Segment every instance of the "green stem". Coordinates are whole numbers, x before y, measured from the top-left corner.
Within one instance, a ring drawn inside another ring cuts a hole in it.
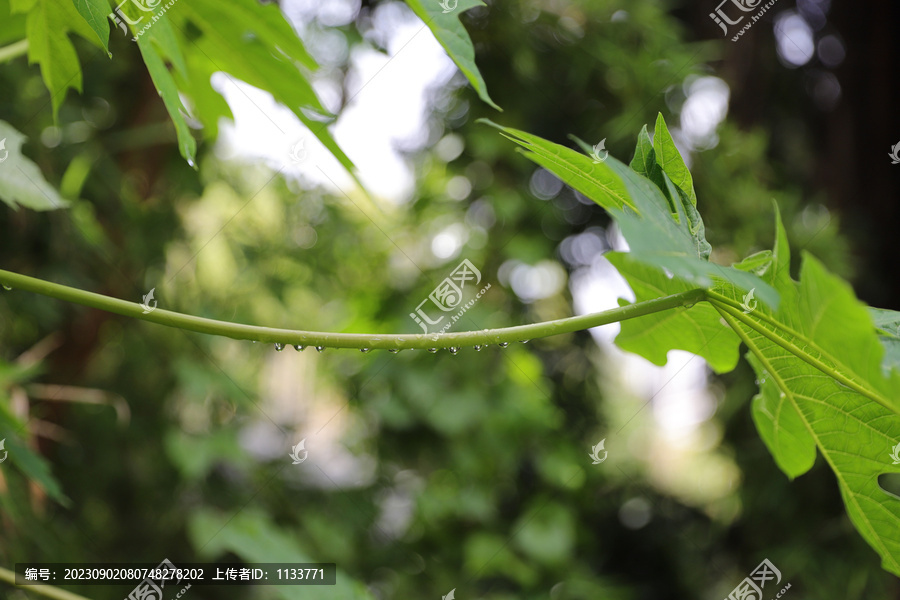
[[[30,44],[26,38],[12,44],[0,48],[0,63],[4,63],[12,60],[26,53]]]
[[[680,307],[688,307],[706,298],[706,292],[700,288],[656,299],[628,305],[598,313],[528,325],[489,330],[436,334],[408,334],[394,335],[331,333],[269,328],[220,321],[159,309],[155,309],[145,315],[140,303],[130,302],[6,271],[0,269],[0,284],[10,287],[126,316],[185,330],[259,342],[334,348],[380,349],[415,349],[444,348],[507,343],[541,338],[583,330]]]
[[[44,585],[38,585],[18,586],[15,580],[15,573],[0,566],[0,580],[8,583],[12,585],[26,589],[30,592],[57,600],[90,600],[87,598],[67,591],[54,586]]]

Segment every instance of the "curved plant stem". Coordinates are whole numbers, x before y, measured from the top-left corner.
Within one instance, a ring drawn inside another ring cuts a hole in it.
[[[12,60],[26,53],[29,47],[29,43],[27,39],[24,39],[14,43],[0,48],[0,63],[4,63]]]
[[[27,586],[27,590],[32,593],[57,600],[90,600],[87,598],[67,591],[54,586],[45,585],[31,585]],[[12,585],[16,585],[14,572],[0,567],[0,581],[6,582]]]
[[[377,349],[425,349],[497,344],[542,338],[577,331],[680,307],[688,307],[706,299],[706,292],[700,288],[648,301],[628,305],[602,312],[528,325],[489,330],[436,334],[402,334],[398,335],[331,333],[270,328],[219,321],[156,308],[147,314],[139,303],[130,302],[6,271],[0,269],[0,283],[7,287],[36,293],[58,299],[180,329],[238,339],[270,343],[338,348]]]

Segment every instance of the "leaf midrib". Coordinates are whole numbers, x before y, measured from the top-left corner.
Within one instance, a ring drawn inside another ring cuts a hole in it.
[[[726,312],[735,319],[781,347],[795,356],[846,386],[876,402],[895,414],[900,414],[900,410],[894,406],[876,390],[868,387],[856,379],[856,373],[851,369],[815,344],[804,335],[765,315],[757,315],[752,319],[734,307],[731,300],[713,291],[707,291],[709,302],[721,312]],[[834,363],[834,368],[824,364],[809,353],[804,351],[791,342],[758,325],[757,321],[765,321],[775,329],[781,329],[795,338],[803,340],[805,344],[817,351],[819,355],[826,357]]]

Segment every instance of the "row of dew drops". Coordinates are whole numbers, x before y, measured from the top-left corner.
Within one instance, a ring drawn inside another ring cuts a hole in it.
[[[287,344],[275,342],[274,346],[276,351],[283,351]],[[448,347],[447,349],[451,355],[457,355],[461,347]],[[488,348],[489,344],[475,345],[473,347],[476,351],[480,351],[484,348]],[[302,345],[292,345],[297,352],[301,352],[307,347]],[[511,345],[507,342],[501,342],[496,345],[504,349]],[[400,353],[400,349],[392,348],[387,351],[393,354]],[[323,352],[326,348],[323,346],[314,346],[318,352]],[[360,348],[359,351],[366,354],[372,350],[369,348]],[[438,348],[428,348],[427,351],[431,353],[438,353]],[[531,340],[520,340],[520,343],[525,344]]]

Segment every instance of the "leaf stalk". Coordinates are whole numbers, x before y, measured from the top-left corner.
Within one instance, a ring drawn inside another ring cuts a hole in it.
[[[26,589],[32,593],[56,600],[89,600],[88,598],[75,594],[54,586],[46,585],[29,585]],[[16,584],[14,572],[4,568],[0,567],[0,580],[14,586],[21,587]]]
[[[141,304],[78,289],[7,271],[0,270],[0,284],[9,287],[121,315],[188,331],[266,343],[334,348],[379,349],[395,350],[445,348],[510,343],[569,333],[673,309],[689,307],[706,298],[706,290],[695,289],[652,300],[622,306],[602,312],[526,325],[495,329],[437,334],[383,334],[335,333],[272,328],[221,321],[160,309],[146,313]]]

